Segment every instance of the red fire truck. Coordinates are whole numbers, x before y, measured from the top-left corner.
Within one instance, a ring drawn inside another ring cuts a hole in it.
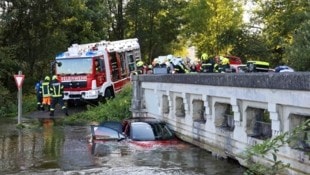
[[[106,98],[112,97],[123,88],[126,83],[130,81],[130,74],[137,70],[135,62],[137,59],[141,59],[140,46],[137,38],[132,39],[128,39],[115,41],[101,41],[96,43],[82,44],[74,44],[65,52],[58,54],[52,64],[53,71],[64,86],[64,95],[63,99],[69,102],[77,100],[92,101],[100,101]]]

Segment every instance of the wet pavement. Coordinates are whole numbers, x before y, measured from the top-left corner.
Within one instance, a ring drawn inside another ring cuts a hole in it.
[[[214,157],[208,152],[195,146],[185,143],[174,146],[151,148],[148,149],[134,146],[124,142],[111,142],[96,144],[89,143],[90,130],[90,126],[67,126],[61,125],[54,121],[49,119],[45,119],[40,123],[34,119],[21,120],[28,127],[21,129],[16,128],[17,119],[0,119],[0,174],[40,174],[44,175],[53,174],[62,174],[71,175],[81,174],[85,175],[90,174],[121,174],[134,175],[159,174],[157,175],[175,174],[179,175],[186,174],[235,175],[240,175],[246,170],[234,161],[219,159]],[[43,115],[40,110],[37,115]]]

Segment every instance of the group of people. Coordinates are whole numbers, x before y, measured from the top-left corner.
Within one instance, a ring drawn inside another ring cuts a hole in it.
[[[215,72],[219,73],[226,72],[226,70],[230,68],[230,60],[227,58],[223,56],[207,57],[206,54],[202,54],[201,61],[201,67],[200,72]]]
[[[227,58],[222,56],[210,57],[205,53],[204,53],[199,60],[195,61],[188,58],[184,59],[180,57],[174,57],[173,55],[169,55],[164,57],[159,57],[154,59],[152,65],[153,68],[167,68],[168,73],[193,73],[200,72],[204,73],[209,72],[224,72],[228,69],[230,68],[230,60]]]
[[[45,76],[44,80],[39,81],[35,86],[36,93],[37,99],[37,109],[40,110],[44,111],[46,107],[50,113],[49,116],[54,116],[54,113],[56,105],[59,104],[61,107],[66,116],[69,116],[68,111],[64,103],[63,98],[63,86],[58,79],[56,75],[52,76],[52,79],[50,79],[50,76]]]
[[[200,59],[196,60],[192,60],[188,58],[186,58],[176,57],[170,54],[171,55],[164,56],[160,56],[154,59],[150,65],[145,64],[141,59],[137,59],[136,62],[137,71],[133,72],[133,75],[142,74],[150,74],[155,73],[155,75],[157,70],[161,73],[175,74],[176,73],[198,73],[217,72],[221,73],[222,72],[226,72],[226,70],[230,68],[230,62],[229,58],[222,56],[209,57],[207,53],[203,53]],[[166,72],[162,72],[155,68],[162,68]]]
[[[154,59],[151,66],[153,68],[165,68],[169,74],[182,73],[189,73],[190,71],[189,67],[186,64],[183,58],[179,57],[175,57],[172,55],[168,55],[166,56],[161,56],[157,58]]]
[[[139,59],[136,63],[137,70],[134,74],[153,74],[151,73],[160,74],[165,73],[169,74],[182,73],[223,73],[232,71],[230,64],[242,64],[240,57],[230,56],[213,56],[209,57],[207,53],[203,53],[200,58],[201,59],[196,60],[192,60],[188,58],[174,57],[176,56],[170,55],[164,56],[160,56],[154,59],[150,65],[144,64],[144,62]],[[275,68],[273,72],[294,72],[294,69],[285,65],[282,65]],[[249,68],[247,64],[247,72],[251,72],[251,66]],[[270,63],[266,62],[268,65],[265,69],[268,71],[269,64]],[[255,61],[256,64],[263,61]],[[159,67],[161,69],[155,69]]]

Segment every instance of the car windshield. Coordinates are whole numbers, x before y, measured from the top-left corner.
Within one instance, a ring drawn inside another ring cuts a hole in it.
[[[141,141],[163,140],[167,140],[175,138],[173,132],[169,129],[167,125],[163,123],[158,122],[160,123],[155,122],[153,123],[135,122],[136,123],[132,123],[131,130],[131,136],[132,140]]]
[[[134,122],[136,123],[132,123],[131,128],[131,138],[132,140],[141,141],[150,141],[155,140],[155,136],[152,128],[148,123],[140,122]]]
[[[90,58],[70,58],[68,59],[61,59],[57,60],[56,69],[57,74],[88,74],[92,73],[92,59]]]

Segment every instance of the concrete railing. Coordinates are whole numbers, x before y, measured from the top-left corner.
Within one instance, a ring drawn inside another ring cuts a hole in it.
[[[224,74],[194,74],[140,75],[132,77],[133,89],[132,110],[134,116],[141,115],[154,117],[165,120],[176,132],[180,138],[210,151],[214,154],[224,157],[231,157],[237,159],[242,165],[247,166],[246,163],[240,155],[244,152],[246,148],[254,144],[261,143],[265,140],[276,136],[284,132],[292,130],[306,120],[310,118],[310,73],[264,73]],[[288,174],[310,174],[309,147],[310,133],[305,132],[295,143],[281,147],[277,157],[285,163],[290,163],[290,167],[287,171]],[[270,164],[272,160],[272,156],[268,156],[264,159],[259,160]]]

